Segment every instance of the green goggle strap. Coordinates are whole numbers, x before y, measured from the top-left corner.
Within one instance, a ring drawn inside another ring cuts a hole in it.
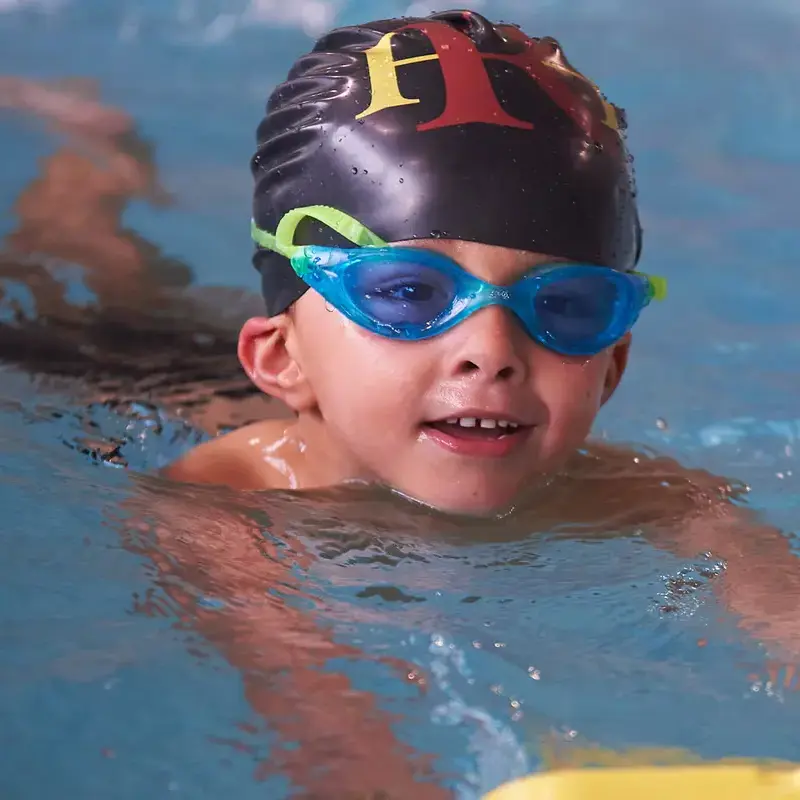
[[[259,228],[254,220],[251,220],[251,234],[253,239],[260,247],[270,250],[290,259],[299,276],[306,271],[301,259],[294,259],[303,252],[303,246],[295,243],[294,239],[297,228],[302,220],[308,217],[317,220],[350,241],[357,247],[374,246],[383,248],[387,243],[356,220],[343,212],[329,206],[317,205],[294,209],[288,212],[281,218],[274,235]]]
[[[667,294],[667,280],[663,277],[651,275],[644,276],[648,279],[651,289],[651,300],[660,301],[665,299]],[[639,275],[643,273],[635,273]]]

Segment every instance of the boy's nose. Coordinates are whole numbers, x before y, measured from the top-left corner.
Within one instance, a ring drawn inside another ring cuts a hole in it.
[[[489,306],[474,313],[453,330],[458,332],[449,355],[449,371],[454,375],[479,374],[486,380],[520,383],[526,380],[528,369],[524,354],[530,343],[527,335],[512,312],[499,306]]]

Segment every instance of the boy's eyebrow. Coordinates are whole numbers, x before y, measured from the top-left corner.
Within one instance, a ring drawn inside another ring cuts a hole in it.
[[[577,263],[567,258],[561,257],[551,257],[546,260],[537,263],[526,268],[522,275],[525,275],[543,268],[557,264],[560,265],[564,264]]]
[[[387,242],[385,246],[392,247],[402,247],[427,251],[431,252],[451,258],[455,258],[451,253],[445,252],[434,246],[428,245],[432,241],[438,241],[443,242],[448,241],[459,242],[463,242],[464,240],[453,239],[449,240],[445,239],[434,240],[426,239],[411,239],[406,240]],[[530,268],[558,263],[574,263],[574,260],[561,256],[546,256],[545,260],[541,261],[538,265],[534,265]],[[520,256],[521,260],[528,260],[531,254],[523,250],[517,250],[516,253]],[[471,244],[481,244],[478,242],[468,242]]]
[[[434,247],[429,246],[428,240],[419,240],[407,240],[387,243],[387,247],[406,248],[435,254],[453,262],[467,272],[473,272],[453,254]],[[517,274],[512,282],[520,280],[542,269],[556,265],[576,263],[571,259],[560,256],[549,256],[545,259],[534,264],[525,265],[519,270],[514,270]],[[515,251],[522,257],[531,255],[524,251]],[[453,242],[462,240],[449,240]]]

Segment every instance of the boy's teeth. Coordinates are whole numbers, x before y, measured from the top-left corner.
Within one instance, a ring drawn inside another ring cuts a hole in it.
[[[479,427],[487,429],[493,429],[497,427],[513,430],[519,427],[517,423],[510,422],[505,420],[486,419],[482,419],[467,417],[469,418],[450,418],[446,420],[447,424],[470,428]]]

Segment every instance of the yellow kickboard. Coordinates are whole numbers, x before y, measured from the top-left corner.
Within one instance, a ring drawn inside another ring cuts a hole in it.
[[[485,796],[483,800],[678,800],[772,800],[800,800],[800,767],[768,767],[752,765],[713,765],[586,769],[545,772],[521,779],[502,786]]]

